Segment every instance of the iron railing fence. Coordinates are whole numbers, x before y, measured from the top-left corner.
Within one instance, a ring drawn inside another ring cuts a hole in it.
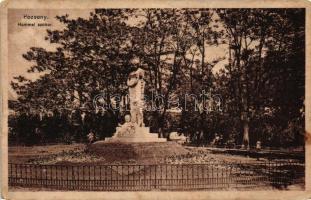
[[[102,191],[139,191],[162,190],[215,190],[269,188],[283,189],[294,184],[304,185],[304,163],[298,162],[262,162],[258,163],[244,162],[233,162],[235,163],[209,164],[170,164],[148,165],[45,165],[23,164],[9,163],[9,185],[13,186],[42,188],[46,188],[64,190],[79,190]]]

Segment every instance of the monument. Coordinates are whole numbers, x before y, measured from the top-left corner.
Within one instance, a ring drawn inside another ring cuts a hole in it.
[[[130,160],[140,163],[156,164],[161,160],[163,161],[168,156],[172,156],[176,155],[187,154],[189,151],[175,142],[169,141],[165,138],[158,138],[158,134],[150,133],[149,127],[146,127],[143,121],[144,95],[144,89],[145,85],[144,76],[144,70],[138,69],[130,73],[128,77],[127,84],[129,92],[130,110],[130,114],[125,116],[125,123],[121,126],[117,127],[116,131],[112,137],[105,138],[105,140],[95,142],[89,145],[86,151],[93,155],[97,155],[103,157],[108,162],[126,163]]]
[[[127,84],[129,92],[130,108],[130,115],[125,115],[125,123],[121,126],[116,128],[116,133],[111,137],[105,138],[105,142],[124,142],[128,143],[133,142],[167,142],[166,138],[158,138],[158,134],[150,133],[150,128],[145,126],[143,120],[144,96],[145,81],[144,80],[144,69],[138,68],[137,70],[130,73],[128,77]]]

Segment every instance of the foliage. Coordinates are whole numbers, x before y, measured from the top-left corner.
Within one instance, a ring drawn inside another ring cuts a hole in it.
[[[127,95],[126,79],[131,70],[140,67],[146,71],[146,96],[161,95],[162,101],[155,102],[158,108],[151,110],[155,131],[163,135],[172,130],[169,126],[178,124],[180,131],[193,138],[193,142],[210,143],[215,137],[216,133],[223,138],[224,143],[255,145],[257,140],[261,140],[265,146],[303,145],[305,58],[304,33],[305,25],[303,9],[98,9],[91,13],[88,19],[70,19],[68,15],[56,17],[66,27],[62,30],[47,30],[47,40],[59,46],[54,52],[33,46],[23,57],[34,64],[28,71],[42,74],[40,78],[34,81],[28,80],[21,76],[12,81],[12,86],[19,96],[18,101],[9,103],[19,113],[32,111],[41,112],[45,109],[52,110],[81,108],[94,112],[92,101],[98,93],[106,93],[105,101],[110,103],[112,94]],[[203,91],[219,95],[220,99],[220,107],[212,102],[207,103],[199,99],[184,98],[184,94],[199,94]],[[227,49],[227,57],[208,61],[211,52],[207,51],[210,46],[226,45]],[[170,117],[169,110],[172,96],[178,96],[182,110],[179,118]],[[214,72],[215,66],[224,59],[228,63]],[[197,105],[206,107],[209,109],[195,109]],[[191,108],[187,110],[184,106],[185,101]],[[146,101],[147,105],[152,108],[152,102]]]

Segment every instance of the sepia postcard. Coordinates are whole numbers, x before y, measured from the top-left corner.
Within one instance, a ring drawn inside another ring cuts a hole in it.
[[[239,0],[208,0],[194,1],[177,0],[149,1],[135,0],[105,1],[59,0],[53,1],[31,0],[9,0],[1,2],[1,63],[0,86],[1,164],[1,199],[214,199],[289,199],[302,200],[311,198],[310,147],[311,115],[310,90],[310,38],[311,2],[302,0]]]

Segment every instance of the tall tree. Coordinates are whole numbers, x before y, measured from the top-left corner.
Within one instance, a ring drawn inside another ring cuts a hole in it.
[[[102,9],[91,13],[89,19],[69,19],[69,15],[57,16],[58,20],[66,26],[63,30],[47,30],[48,35],[46,39],[59,45],[56,52],[47,51],[42,48],[31,48],[30,51],[23,55],[26,60],[34,61],[35,65],[30,68],[28,72],[38,72],[45,73],[39,79],[33,82],[29,81],[22,77],[17,77],[18,82],[12,82],[13,87],[22,98],[26,98],[29,101],[36,101],[35,105],[48,108],[42,99],[43,97],[53,107],[61,106],[54,101],[64,101],[63,106],[68,106],[72,109],[74,106],[81,107],[86,105],[90,108],[94,96],[103,92],[106,94],[106,102],[110,100],[109,96],[116,91],[120,92],[124,92],[125,88],[125,83],[130,66],[130,62],[132,58],[131,48],[128,38],[130,29],[126,23],[127,17],[127,10],[113,9]],[[27,84],[23,84],[26,80]]]
[[[284,70],[290,72],[292,76],[299,77],[303,74],[303,63],[297,63],[297,66],[283,66],[279,69],[280,63],[269,63],[273,60],[275,61],[280,59],[281,52],[285,53],[282,58],[284,62],[291,57],[284,52],[290,52],[298,56],[303,60],[302,54],[297,51],[296,47],[288,45],[293,41],[297,41],[298,37],[303,40],[301,30],[305,27],[303,23],[296,24],[294,19],[301,18],[303,14],[303,10],[279,9],[222,9],[217,11],[224,25],[229,45],[229,63],[226,67],[226,76],[231,77],[228,80],[228,86],[235,96],[231,96],[232,102],[232,111],[237,110],[243,125],[243,144],[249,149],[249,124],[253,122],[257,118],[264,114],[267,109],[274,113],[283,104],[278,99],[282,98],[276,90],[282,89],[284,81],[286,82],[287,76],[281,72]],[[301,106],[301,102],[290,104],[297,112],[297,105]],[[296,99],[303,99],[303,94],[300,90],[299,95],[294,97]],[[304,78],[299,78],[298,84],[300,89]],[[299,71],[290,71],[295,68]],[[304,46],[300,43],[300,48]],[[272,102],[276,103],[273,106]]]

